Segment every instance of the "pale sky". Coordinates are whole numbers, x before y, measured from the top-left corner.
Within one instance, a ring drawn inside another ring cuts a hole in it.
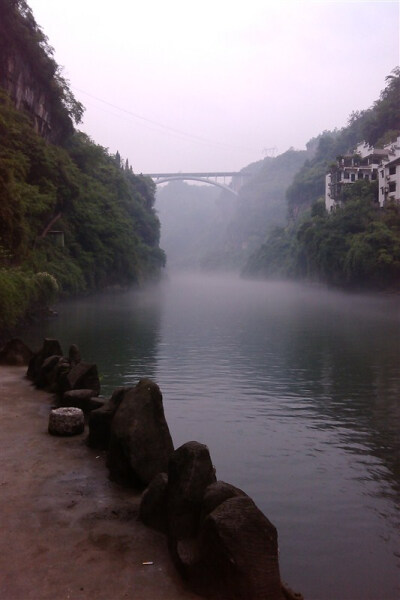
[[[399,1],[343,1],[249,0],[241,2],[234,0],[153,0],[106,2],[102,0],[27,0],[36,19],[54,48],[56,61],[62,65],[75,95],[86,107],[82,129],[98,143],[128,159],[136,173],[223,170],[237,170],[265,156],[265,149],[276,147],[280,154],[292,146],[301,150],[310,138],[325,130],[344,126],[353,110],[369,108],[385,85],[385,78],[399,62]]]

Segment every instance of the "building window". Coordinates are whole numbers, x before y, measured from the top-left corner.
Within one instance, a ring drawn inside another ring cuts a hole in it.
[[[391,192],[395,192],[396,190],[396,182],[389,182],[389,193]]]
[[[389,175],[395,175],[396,173],[396,165],[393,165],[389,167]]]
[[[365,180],[369,181],[369,174],[365,174],[365,178],[364,176]]]
[[[363,174],[364,173],[360,172],[358,174],[358,180],[364,179],[363,178]]]
[[[377,174],[376,172],[372,172],[371,178],[372,180],[376,180],[377,178]]]
[[[354,182],[355,180],[355,175],[353,172],[351,175],[351,182]]]
[[[344,179],[349,179],[350,177],[350,175],[348,171],[345,171],[344,174]]]
[[[384,173],[383,169],[380,173],[380,174],[383,179],[384,175]]]

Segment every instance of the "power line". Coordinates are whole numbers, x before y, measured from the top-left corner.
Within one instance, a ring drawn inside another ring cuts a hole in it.
[[[108,106],[119,111],[153,126],[159,127],[167,133],[184,137],[193,141],[215,146],[225,149],[242,151],[245,150],[253,152],[256,150],[243,147],[231,146],[214,140],[210,140],[206,138],[170,127],[162,123],[149,119],[130,110],[118,106],[81,89],[74,86],[70,86],[75,90],[86,95],[91,98]]]

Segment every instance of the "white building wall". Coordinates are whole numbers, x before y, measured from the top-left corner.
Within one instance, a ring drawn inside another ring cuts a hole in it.
[[[331,173],[327,173],[326,175],[325,182],[325,206],[327,211],[330,212],[335,203],[330,194],[331,186]]]

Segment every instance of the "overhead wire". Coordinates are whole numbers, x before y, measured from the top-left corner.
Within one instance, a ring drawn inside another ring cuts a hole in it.
[[[177,129],[171,127],[138,114],[130,110],[123,108],[108,101],[98,97],[75,86],[71,86],[75,90],[88,96],[88,97],[130,116],[143,122],[154,130],[154,128],[160,128],[162,133],[166,133],[172,135],[182,138],[182,137],[190,140],[196,142],[214,146],[227,150],[232,150],[241,151],[245,150],[254,152],[256,150],[243,147],[233,146],[212,140],[190,133]],[[108,114],[122,118],[121,115],[117,115],[108,111]]]

